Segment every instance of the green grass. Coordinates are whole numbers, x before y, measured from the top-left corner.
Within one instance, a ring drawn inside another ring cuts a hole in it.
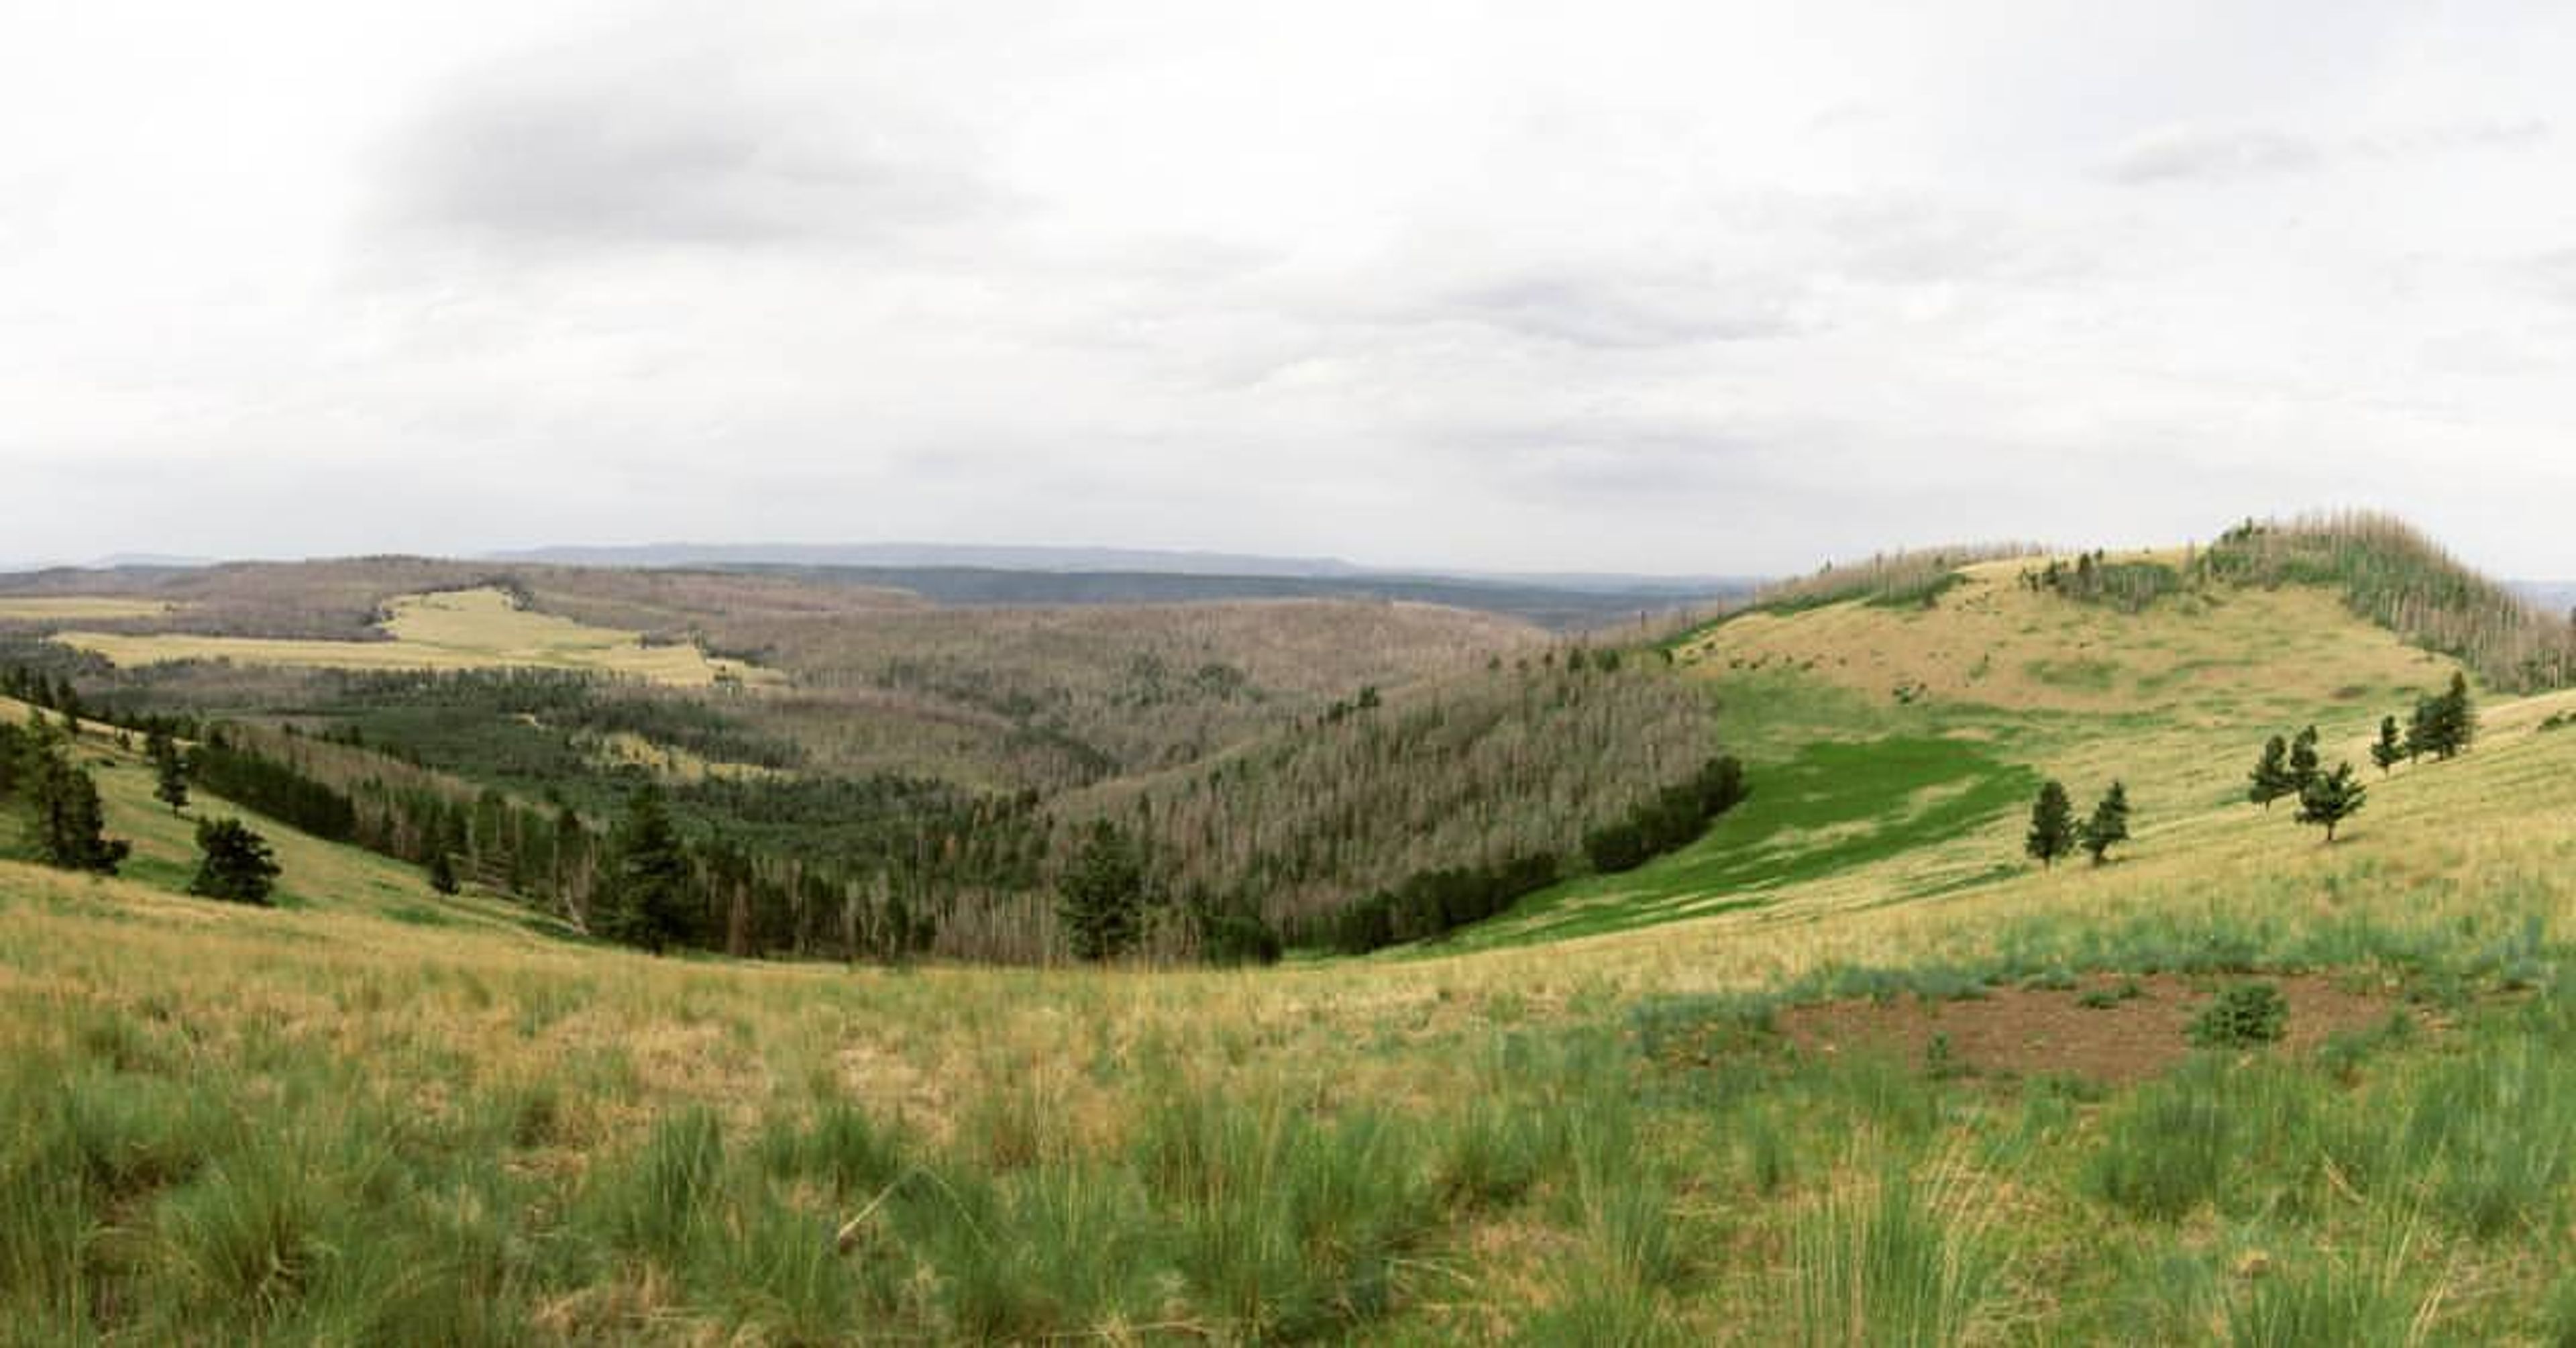
[[[1787,761],[1758,765],[1749,774],[1753,795],[1717,821],[1698,842],[1627,873],[1576,878],[1531,896],[1505,915],[1431,947],[1440,950],[1473,949],[1617,931],[1761,903],[1770,892],[1956,838],[2024,804],[2039,782],[2032,770],[2005,762],[1984,746],[1966,740],[1915,736],[1855,742],[1813,742]]]

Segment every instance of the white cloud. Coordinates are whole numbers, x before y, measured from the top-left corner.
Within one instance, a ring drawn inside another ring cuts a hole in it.
[[[786,3],[303,4],[241,12],[106,1],[38,8],[0,57],[0,121],[45,130],[0,146],[0,556],[437,549],[671,537],[1093,542],[1346,554],[1390,562],[1689,571],[1803,569],[1832,554],[1991,534],[2118,542],[2207,532],[2244,513],[2354,500],[2406,509],[2499,569],[2576,574],[2546,511],[2489,509],[2562,489],[2576,290],[2570,20],[2541,8],[2494,28],[2405,6],[1885,7],[1357,5]]]

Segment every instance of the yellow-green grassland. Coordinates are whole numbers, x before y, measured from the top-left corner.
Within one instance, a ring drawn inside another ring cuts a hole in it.
[[[760,672],[738,661],[711,658],[693,644],[648,642],[642,633],[595,626],[527,609],[502,590],[486,588],[405,596],[390,601],[381,641],[302,640],[200,635],[180,632],[126,633],[68,630],[56,639],[125,667],[191,660],[350,670],[442,670],[526,668],[596,672],[685,687],[761,677]],[[61,618],[143,616],[77,606],[111,601],[64,600],[67,612],[0,615]]]
[[[147,763],[96,723],[77,742],[134,857],[116,879],[0,861],[0,1341],[336,1343],[1338,1342],[1628,1344],[2576,1342],[2576,749],[2576,693],[2477,690],[2480,736],[2460,757],[2369,767],[2372,734],[2461,667],[2357,616],[2329,589],[2206,580],[2129,609],[2034,589],[2028,559],[1971,565],[1918,601],[1839,600],[1743,613],[1672,641],[1673,670],[1702,689],[1753,793],[1695,844],[1618,877],[1577,876],[1441,943],[1255,969],[827,965],[652,956],[593,943],[495,894],[435,895],[413,869],[252,820],[279,847],[282,902],[262,910],[185,897],[195,818],[238,812],[203,795],[181,817],[153,800]],[[2110,1046],[2157,995],[2195,1016],[2239,987],[2299,979],[2343,998],[2333,1031],[2265,1042],[2151,1043],[2176,1061],[2128,1077],[2042,1069],[2053,1040]],[[400,609],[382,646],[440,660],[619,661],[633,638],[511,610],[498,596],[434,595]],[[2361,765],[2370,797],[2334,841],[2244,794],[2262,740],[2316,724],[2325,761]],[[2061,779],[2084,810],[2116,778],[2134,802],[2133,836],[2102,865],[2022,856],[2031,790]],[[1964,1017],[2004,999],[2036,1008],[2008,1069],[1975,1056]],[[1819,1039],[1800,1015],[1906,1023],[1904,1040]],[[688,647],[632,650],[664,679],[710,679],[716,666]],[[181,652],[119,639],[77,639],[122,664]]]

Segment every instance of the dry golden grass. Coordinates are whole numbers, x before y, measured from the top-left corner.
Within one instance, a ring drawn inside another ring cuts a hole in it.
[[[391,601],[384,628],[393,639],[384,643],[223,637],[173,633],[141,634],[65,631],[56,639],[128,666],[187,660],[227,660],[237,663],[357,670],[451,670],[520,667],[607,673],[681,687],[708,687],[724,676],[762,683],[777,676],[736,661],[711,658],[692,644],[647,644],[639,632],[593,626],[521,608],[500,589],[480,589],[409,596]]]
[[[162,884],[80,878],[0,862],[0,1047],[54,1043],[68,1024],[147,1015],[193,1027],[194,1052],[227,1064],[285,1053],[376,1063],[431,1128],[478,1100],[554,1091],[547,1132],[509,1162],[577,1189],[601,1157],[629,1155],[660,1121],[694,1105],[743,1131],[846,1100],[965,1163],[1005,1175],[1128,1154],[1172,1076],[1206,1100],[1280,1100],[1323,1117],[1362,1107],[1446,1119],[1495,1089],[1502,1048],[1526,1032],[1623,1025],[1624,1008],[1654,995],[1770,988],[1833,967],[1973,962],[2041,928],[2060,936],[2149,925],[2294,933],[2353,927],[2464,931],[2510,909],[2564,930],[2576,911],[2576,827],[2562,785],[2576,768],[2576,735],[2540,728],[2576,694],[2487,704],[2481,744],[2468,758],[2372,774],[2370,803],[2336,843],[2234,799],[2262,729],[2321,721],[2329,757],[2355,755],[2392,696],[2436,682],[2436,667],[2341,614],[2290,595],[2235,595],[2190,622],[2042,607],[2006,577],[1956,592],[1977,643],[1946,634],[1932,615],[1838,609],[1729,624],[1694,657],[1711,670],[1753,651],[1883,697],[1883,675],[1951,669],[1954,646],[2036,652],[2052,620],[2118,649],[2124,698],[2029,681],[1972,684],[2041,708],[2021,733],[1981,711],[1928,725],[2010,740],[2008,750],[2080,783],[2125,774],[2140,804],[2140,838],[2118,864],[1963,881],[2017,855],[2019,822],[1779,891],[1764,908],[1633,932],[1467,955],[1298,964],[1267,971],[854,969],[658,959],[537,937],[487,904],[435,904],[407,871],[277,832],[298,910],[245,910],[170,896]],[[1475,1221],[1410,1277],[1399,1333],[1496,1341],[1583,1299],[1607,1227],[1569,1190]],[[1726,1242],[1690,1282],[1643,1298],[1684,1341],[1758,1342],[1788,1330],[1793,1230],[1880,1180],[1859,1137],[1850,1158],[1768,1211],[1744,1189],[1672,1190],[1673,1220]],[[2080,1268],[2100,1214],[1998,1163],[1934,1184],[1935,1209],[2025,1251],[2011,1297],[1981,1313],[1985,1338],[2047,1337],[2067,1312],[2050,1280]],[[563,1300],[545,1336],[727,1340],[722,1320],[649,1267]],[[137,762],[93,733],[83,745],[144,873],[186,850]],[[2526,1324],[2514,1306],[2540,1278],[2511,1254],[2449,1242],[2439,1283],[2481,1326]],[[2159,676],[2208,691],[2113,717]],[[2241,1236],[2211,1220],[2178,1239],[2231,1251]],[[2203,682],[2203,663],[2224,657],[2245,681]],[[1963,878],[1954,891],[1914,899],[1926,874]],[[1148,1337],[1110,1323],[1070,1329],[1116,1340]],[[2235,648],[2259,632],[2286,642],[2250,657]],[[790,1341],[795,1334],[745,1331],[740,1342]]]
[[[56,623],[78,621],[145,619],[163,617],[178,611],[181,606],[165,601],[96,596],[0,596],[0,622]]]
[[[1684,660],[1714,674],[1741,668],[1791,668],[1873,698],[1888,698],[1900,687],[1917,688],[1930,702],[1980,704],[2019,711],[2158,712],[2206,716],[2244,703],[2308,709],[2332,704],[2344,689],[2428,684],[2448,676],[2449,663],[2405,645],[2385,630],[2354,619],[2333,596],[2314,589],[2215,589],[2161,602],[2137,615],[2024,589],[2017,580],[2030,559],[1976,565],[1931,608],[1881,607],[1855,601],[1787,615],[1751,613],[1719,625],[1680,652]],[[2168,554],[2134,554],[2112,561],[2167,560]]]

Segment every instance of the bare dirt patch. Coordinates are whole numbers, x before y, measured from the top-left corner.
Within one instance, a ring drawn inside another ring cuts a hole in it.
[[[1779,1031],[1802,1051],[1823,1054],[1877,1052],[1984,1075],[2019,1077],[2053,1072],[2119,1086],[2152,1078],[2179,1064],[2191,1051],[2187,1030],[2218,988],[2237,981],[2266,981],[2278,988],[2289,1007],[2281,1048],[2294,1053],[2312,1050],[2334,1034],[2379,1025],[2401,1004],[2388,992],[2354,990],[2330,974],[2302,974],[2199,979],[2167,974],[2136,977],[2097,976],[2066,989],[2000,987],[1979,998],[1952,1000],[1845,1001],[1785,1009],[1777,1017]],[[2134,986],[2135,996],[2116,995]]]

